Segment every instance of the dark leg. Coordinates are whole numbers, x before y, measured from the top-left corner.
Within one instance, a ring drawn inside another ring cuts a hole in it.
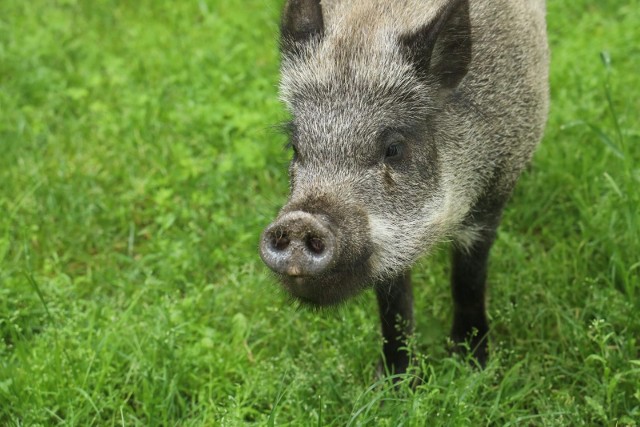
[[[488,333],[489,329],[486,315],[485,298],[488,259],[491,247],[495,238],[499,217],[493,220],[482,223],[479,238],[469,246],[465,248],[454,246],[452,257],[452,275],[451,280],[454,305],[454,317],[451,337],[457,345],[468,340],[470,350],[483,368],[486,364],[488,355],[487,348]],[[458,350],[463,350],[462,346],[457,346]]]
[[[392,375],[406,372],[409,364],[409,356],[406,349],[408,336],[413,332],[413,299],[410,275],[410,270],[406,273],[394,279],[378,284],[375,288],[379,307],[383,337],[384,341],[383,346],[384,361],[388,370]]]

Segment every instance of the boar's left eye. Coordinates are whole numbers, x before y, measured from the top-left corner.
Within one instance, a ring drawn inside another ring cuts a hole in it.
[[[388,146],[385,155],[385,159],[389,159],[388,160],[399,157],[401,153],[402,147],[400,143],[395,143]]]
[[[386,148],[384,159],[384,161],[393,161],[397,160],[401,158],[404,150],[404,138],[401,134],[396,131],[386,131],[384,137]]]

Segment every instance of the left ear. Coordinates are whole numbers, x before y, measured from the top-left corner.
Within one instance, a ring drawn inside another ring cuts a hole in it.
[[[471,51],[472,47],[468,0],[451,0],[439,11],[434,19],[416,31],[400,37],[400,44],[405,54],[412,63],[420,76],[431,81],[435,80],[444,89],[454,89],[467,73],[471,59]]]
[[[324,25],[322,9],[320,0],[288,0],[283,11],[281,23],[281,52],[286,55],[299,51],[299,47],[313,39],[317,39],[322,37],[324,32]]]

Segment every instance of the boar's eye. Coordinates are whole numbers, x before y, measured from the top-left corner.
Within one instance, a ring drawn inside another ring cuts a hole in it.
[[[384,159],[385,162],[390,162],[398,160],[402,157],[404,149],[404,139],[403,135],[396,131],[388,131],[383,134],[384,141],[386,148]]]
[[[398,157],[399,157],[402,148],[400,143],[394,143],[387,147],[387,149],[385,155],[385,159],[392,159]]]

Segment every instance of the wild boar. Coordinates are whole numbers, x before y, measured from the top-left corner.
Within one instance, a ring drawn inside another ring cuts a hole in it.
[[[384,362],[392,373],[405,373],[410,361],[405,345],[413,325],[410,268],[417,259],[440,242],[452,241],[453,342],[467,342],[479,364],[486,364],[488,327],[485,302],[488,257],[505,205],[518,178],[542,136],[548,110],[548,58],[544,0],[288,0],[281,21],[281,97],[291,114],[290,138],[293,154],[290,166],[290,198],[273,223],[266,228],[261,237],[260,254],[288,292],[304,304],[321,306],[337,304],[371,286],[377,294],[382,326]]]

